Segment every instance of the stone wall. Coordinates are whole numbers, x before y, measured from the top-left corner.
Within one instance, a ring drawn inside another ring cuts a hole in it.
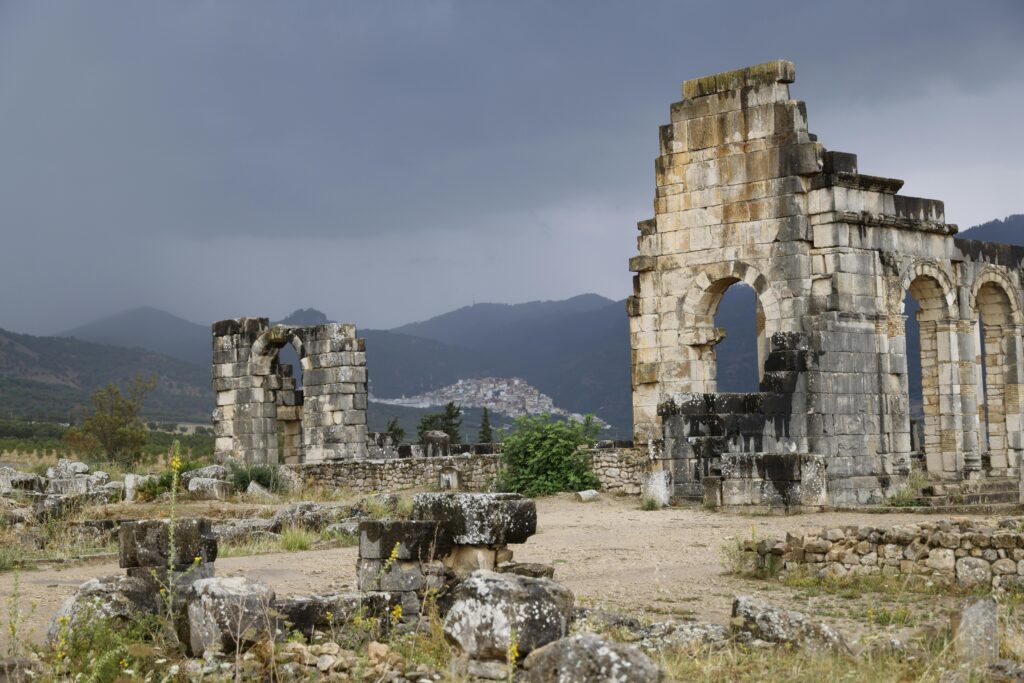
[[[413,489],[432,489],[437,487],[443,472],[458,471],[461,491],[491,491],[502,465],[501,455],[483,455],[458,455],[443,457],[421,457],[372,460],[331,461],[290,466],[309,484],[329,488],[340,488],[359,493]],[[591,466],[601,482],[602,491],[639,496],[643,473],[648,460],[641,451],[631,449],[613,450],[601,450],[590,451]]]
[[[798,537],[790,535],[785,539],[748,540],[743,542],[743,552],[760,568],[787,571],[810,571],[823,576],[838,576],[879,574],[887,576],[913,575],[970,588],[978,586],[1007,587],[1024,587],[1024,518],[1006,518],[994,524],[964,520],[941,520],[888,527],[848,527],[822,528],[820,532]]]
[[[611,493],[618,493],[628,495],[640,495],[643,476],[647,469],[648,461],[645,451],[637,449],[616,449],[612,450],[596,449],[589,452],[591,468],[601,483],[601,490]]]
[[[854,154],[827,150],[809,130],[806,104],[789,97],[796,70],[790,62],[778,61],[684,82],[683,99],[671,106],[670,122],[661,128],[653,218],[639,223],[638,253],[629,260],[635,284],[626,305],[630,319],[635,443],[662,445],[660,469],[671,474],[676,496],[699,500],[704,477],[719,475],[723,453],[779,454],[804,453],[826,458],[828,501],[839,506],[878,504],[904,486],[913,454],[923,460],[932,479],[956,480],[1015,476],[1024,445],[1023,249],[954,239],[958,226],[946,223],[942,201],[901,196],[902,180],[861,174]],[[760,393],[745,395],[718,394],[716,346],[725,336],[714,320],[724,293],[740,282],[757,292],[756,319]],[[922,368],[923,452],[912,451],[906,327],[907,296],[919,302],[920,364]]]

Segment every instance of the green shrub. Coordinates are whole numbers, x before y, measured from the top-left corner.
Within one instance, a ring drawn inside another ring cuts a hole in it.
[[[587,459],[580,447],[593,445],[598,429],[589,416],[584,422],[553,420],[549,414],[518,418],[510,434],[504,437],[503,454],[504,466],[496,485],[500,491],[518,492],[530,496],[598,488],[601,484],[591,470]]]
[[[252,481],[272,492],[282,492],[287,488],[287,484],[281,476],[277,465],[263,464],[230,464],[229,480],[237,491],[245,492]]]

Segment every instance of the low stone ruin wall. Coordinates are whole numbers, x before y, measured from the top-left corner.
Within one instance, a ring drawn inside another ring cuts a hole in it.
[[[419,457],[378,460],[353,460],[320,462],[289,466],[310,485],[328,488],[342,488],[357,493],[370,493],[383,490],[391,491],[418,488],[437,488],[443,473],[458,472],[459,489],[465,491],[491,491],[502,465],[501,455],[467,455],[437,457]],[[639,496],[646,460],[643,452],[635,449],[596,449],[588,453],[592,468],[601,483],[601,489],[607,492]]]
[[[462,491],[487,491],[492,487],[501,467],[501,457],[496,455],[457,455],[457,456],[406,458],[379,460],[358,460],[311,463],[291,466],[309,485],[345,489],[358,493],[368,493],[384,490],[391,491],[416,488],[434,488],[438,486],[442,472],[452,468],[458,471]]]
[[[864,526],[822,529],[819,533],[798,537],[790,535],[785,539],[746,540],[743,544],[744,553],[757,567],[771,571],[812,571],[824,576],[838,576],[879,574],[885,576],[916,575],[966,588],[990,585],[995,588],[1024,587],[1024,518],[1007,518],[993,524],[967,520],[941,520],[881,528]]]
[[[596,449],[589,452],[591,468],[601,483],[601,490],[611,493],[618,493],[628,495],[640,495],[643,477],[648,465],[648,459],[645,451],[638,449],[618,449],[612,450]]]

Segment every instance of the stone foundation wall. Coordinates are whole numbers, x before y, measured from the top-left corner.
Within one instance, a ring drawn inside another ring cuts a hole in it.
[[[789,535],[786,540],[772,539],[743,542],[743,550],[750,562],[763,569],[790,571],[811,571],[823,576],[837,576],[879,574],[888,576],[915,575],[968,588],[977,586],[1024,587],[1024,518],[1010,518],[988,524],[965,520],[943,520],[887,527],[858,527],[824,528],[820,532],[800,537]]]
[[[318,462],[289,466],[310,485],[328,488],[343,488],[360,494],[384,490],[392,491],[419,488],[437,488],[442,471],[458,470],[462,491],[490,491],[502,466],[501,455],[461,455],[428,458],[424,457]],[[646,459],[642,451],[632,449],[614,450],[600,450],[590,451],[591,465],[605,492],[639,495]]]
[[[611,493],[618,493],[628,495],[640,495],[643,477],[648,465],[648,459],[644,450],[636,449],[624,449],[620,450],[594,450],[589,453],[592,469],[597,476],[601,483],[601,490]]]
[[[416,488],[437,488],[442,470],[453,468],[459,471],[463,491],[487,491],[492,487],[501,465],[501,457],[496,455],[459,455],[433,458],[404,458],[381,460],[362,460],[309,463],[291,467],[309,484],[329,488],[344,488],[361,494],[384,490],[391,491]]]

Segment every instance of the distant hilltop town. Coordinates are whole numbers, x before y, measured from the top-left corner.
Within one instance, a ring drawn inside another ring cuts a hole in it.
[[[520,378],[488,378],[461,379],[455,384],[415,396],[390,399],[372,398],[376,403],[421,408],[440,406],[453,402],[464,407],[483,408],[512,417],[543,414],[556,415],[579,421],[584,419],[583,415],[567,411],[555,406],[552,399]]]

